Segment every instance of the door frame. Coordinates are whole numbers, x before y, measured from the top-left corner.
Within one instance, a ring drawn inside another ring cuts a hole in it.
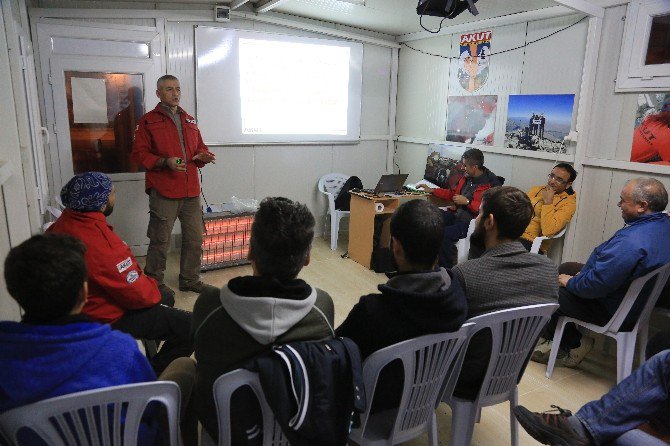
[[[65,97],[55,98],[52,90],[56,82],[64,82],[64,73],[60,73],[59,79],[55,79],[52,73],[53,68],[62,69],[67,61],[73,64],[66,67],[69,71],[72,66],[88,66],[83,71],[94,71],[90,67],[101,67],[100,71],[122,71],[117,68],[126,63],[135,68],[135,72],[145,74],[144,97],[145,112],[149,110],[158,102],[154,98],[152,85],[165,70],[163,30],[159,27],[136,26],[102,23],[90,23],[73,21],[61,22],[48,19],[38,19],[35,29],[38,44],[43,101],[47,126],[51,136],[48,146],[48,154],[50,170],[50,190],[57,192],[72,175],[71,148],[68,140],[69,158],[61,160],[61,149],[58,142],[58,132],[65,132],[69,134],[69,125],[61,128],[56,117],[57,107]],[[52,39],[56,37],[79,38],[89,40],[124,42],[141,42],[149,45],[149,58],[122,57],[114,56],[53,54]],[[138,174],[143,180],[143,174],[127,173],[123,174],[110,174],[111,178],[116,181],[139,180]],[[69,162],[68,170],[63,170],[64,162]],[[70,175],[65,177],[64,174],[69,171]]]

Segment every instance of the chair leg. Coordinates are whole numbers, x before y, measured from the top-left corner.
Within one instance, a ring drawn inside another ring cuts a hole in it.
[[[428,424],[429,446],[439,446],[437,428],[436,413],[434,410],[429,420]]]
[[[635,345],[637,336],[635,332],[631,332],[629,333],[619,333],[616,338],[617,344],[617,383],[621,382],[624,379],[631,374],[633,361],[635,352]]]
[[[518,387],[515,386],[512,395],[510,399],[510,421],[511,443],[512,446],[518,446],[518,423],[514,415],[513,410],[518,404]]]
[[[335,214],[331,214],[331,250],[335,251],[337,248],[337,244],[339,228],[339,219],[337,215]]]
[[[471,444],[477,412],[477,408],[473,403],[467,402],[455,402],[452,407],[452,428],[450,445],[466,446]]]
[[[648,340],[648,336],[649,324],[647,320],[647,323],[639,327],[638,336],[638,340],[639,350],[638,355],[639,362],[638,367],[642,365],[646,360],[646,347]]]
[[[553,371],[560,344],[566,321],[565,317],[560,317],[557,324],[553,339],[550,355],[547,366],[546,375],[547,378],[551,378]]]

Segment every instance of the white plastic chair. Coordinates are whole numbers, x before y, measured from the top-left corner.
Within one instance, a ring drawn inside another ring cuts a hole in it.
[[[546,377],[551,379],[564,328],[567,323],[572,322],[597,333],[603,334],[615,339],[617,343],[617,384],[632,373],[632,368],[637,336],[639,331],[641,340],[645,343],[641,344],[640,361],[644,362],[644,345],[646,345],[647,327],[651,313],[670,274],[670,264],[667,264],[645,275],[634,280],[631,284],[618,309],[605,326],[600,326],[582,321],[578,319],[565,316],[559,317],[554,335],[550,355],[547,366]],[[636,323],[631,331],[624,332],[620,330],[644,286],[651,278],[656,278],[655,283]]]
[[[567,228],[567,224],[561,231],[553,236],[539,236],[534,238],[530,251],[530,253],[539,253],[541,245],[544,240],[555,239],[561,238],[565,235]]]
[[[368,403],[366,411],[361,417],[361,426],[350,433],[350,439],[360,445],[372,446],[381,445],[392,445],[407,441],[428,431],[429,445],[438,446],[435,410],[447,385],[449,391],[453,390],[456,380],[449,380],[450,375],[457,375],[465,351],[462,347],[474,324],[465,324],[456,332],[427,335],[398,343],[375,352],[363,362],[363,376]],[[375,414],[370,413],[372,400],[380,373],[386,365],[397,359],[401,359],[404,370],[404,382],[403,391],[398,409],[393,409]]]
[[[475,229],[475,219],[472,219],[469,225],[466,237],[458,240],[456,244],[457,252],[457,263],[461,263],[468,260],[468,256],[470,248],[470,237],[473,233]]]
[[[161,402],[167,410],[171,446],[180,446],[179,421],[180,391],[175,382],[159,381],[110,387],[74,393],[45,400],[10,410],[0,415],[0,428],[11,444],[19,444],[17,434],[24,428],[32,430],[51,446],[92,445],[133,446],[138,444],[137,437],[142,416],[147,405],[153,401]]]
[[[486,328],[491,329],[491,355],[482,385],[476,398],[472,401],[454,396],[452,392],[446,392],[441,400],[452,408],[452,424],[450,445],[470,445],[474,429],[474,423],[478,421],[481,408],[498,404],[505,401],[510,401],[511,444],[518,446],[518,426],[512,410],[518,403],[517,382],[522,369],[526,366],[542,330],[550,318],[552,313],[558,309],[558,304],[539,304],[498,311],[472,318],[467,321],[476,324],[470,334],[468,343],[476,333]]]
[[[218,416],[218,426],[219,446],[231,446],[230,432],[231,400],[233,394],[237,389],[246,385],[250,387],[256,396],[262,411],[263,423],[262,429],[263,435],[263,446],[289,446],[289,442],[283,433],[280,426],[276,421],[274,415],[265,398],[257,373],[242,369],[238,369],[221,376],[214,383],[213,388],[214,398]],[[201,446],[212,446],[217,445],[203,428],[201,438]],[[269,431],[270,435],[266,435]]]
[[[327,196],[328,200],[328,213],[330,217],[331,226],[330,230],[331,240],[331,250],[337,250],[337,244],[340,220],[344,217],[349,216],[350,212],[335,209],[335,200],[345,182],[350,178],[350,175],[339,173],[330,173],[323,176],[319,179],[318,186],[319,191]]]

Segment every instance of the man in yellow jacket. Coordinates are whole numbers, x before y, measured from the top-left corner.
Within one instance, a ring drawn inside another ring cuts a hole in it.
[[[572,218],[576,209],[576,194],[571,186],[577,175],[577,171],[568,163],[558,163],[548,175],[547,185],[533,187],[527,193],[533,207],[533,216],[520,241],[529,251],[535,237],[542,236],[552,237],[565,228]],[[541,252],[546,253],[551,245],[551,240],[544,240],[541,245]]]

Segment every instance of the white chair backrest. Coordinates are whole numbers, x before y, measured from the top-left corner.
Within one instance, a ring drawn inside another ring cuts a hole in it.
[[[162,403],[167,410],[171,446],[182,444],[179,434],[179,418],[180,390],[176,383],[165,381],[153,382],[125,385],[80,392],[48,399],[8,411],[0,415],[0,428],[12,444],[18,444],[17,434],[24,428],[32,430],[51,446],[91,445],[120,446],[137,446],[137,436],[142,416],[148,403],[155,401]]]
[[[619,332],[633,306],[637,300],[640,293],[644,287],[652,278],[656,277],[654,285],[636,323],[634,330],[636,331],[640,323],[648,320],[655,305],[670,275],[670,264],[666,264],[647,274],[634,280],[629,287],[627,292],[617,310],[608,323],[604,326],[605,330],[616,333]]]
[[[553,236],[539,236],[534,239],[531,248],[529,252],[532,253],[539,253],[543,240],[556,239],[560,238],[564,236],[567,230],[568,224],[562,230]]]
[[[458,331],[451,333],[432,334],[401,342],[378,351],[369,356],[363,363],[363,375],[368,403],[366,411],[361,418],[361,431],[365,438],[365,429],[370,420],[370,410],[375,387],[381,371],[388,363],[397,359],[401,359],[404,369],[404,385],[400,405],[393,426],[393,433],[389,444],[397,444],[413,437],[424,430],[448,385],[452,391],[456,381],[447,379],[453,371],[457,375],[465,352],[462,348],[474,324],[464,324]]]
[[[262,411],[263,423],[262,429],[264,446],[288,446],[289,443],[275,419],[274,415],[265,398],[257,373],[252,372],[244,369],[238,369],[221,376],[215,381],[213,386],[214,398],[218,416],[219,442],[219,446],[231,446],[231,440],[230,434],[231,399],[234,392],[239,388],[245,386],[249,386],[258,399]]]
[[[470,236],[474,233],[476,223],[474,217],[470,222],[467,233],[466,237],[462,239],[459,239],[456,245],[457,251],[457,263],[461,263],[468,260],[468,256],[470,248]]]
[[[487,328],[491,329],[492,348],[488,368],[477,399],[480,407],[486,406],[507,400],[511,391],[516,387],[520,372],[530,358],[530,353],[535,346],[542,330],[550,318],[553,312],[558,309],[559,304],[539,304],[503,310],[475,317],[467,320],[476,324],[475,329],[471,331],[470,340],[475,333]]]
[[[318,184],[319,191],[323,193],[332,195],[333,199],[337,197],[345,182],[349,179],[351,175],[340,173],[330,173],[321,177]]]

